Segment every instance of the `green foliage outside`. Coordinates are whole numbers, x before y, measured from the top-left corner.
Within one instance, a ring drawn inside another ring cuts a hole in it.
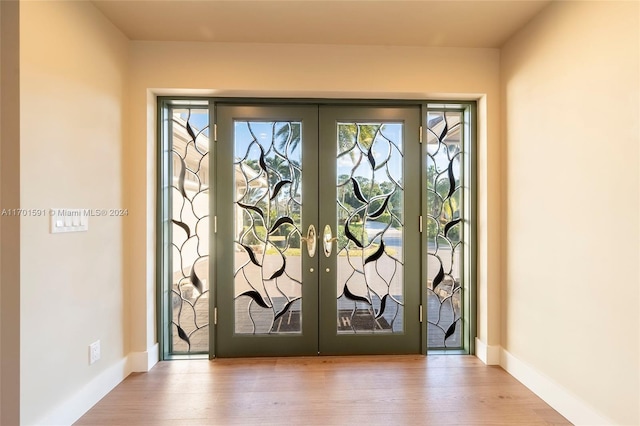
[[[350,231],[358,240],[362,242],[363,246],[369,244],[367,233],[364,231],[364,227],[362,222],[356,223],[351,222],[349,226]],[[338,225],[338,250],[341,250],[348,245],[347,244],[350,240],[346,236],[344,230],[344,223]],[[351,248],[357,248],[354,243],[351,243]]]

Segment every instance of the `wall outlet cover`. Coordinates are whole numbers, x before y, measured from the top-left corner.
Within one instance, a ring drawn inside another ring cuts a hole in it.
[[[101,354],[100,341],[101,340],[97,340],[89,345],[89,365],[93,364],[100,359]]]

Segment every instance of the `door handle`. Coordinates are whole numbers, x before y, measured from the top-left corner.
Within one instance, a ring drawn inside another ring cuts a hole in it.
[[[313,224],[310,224],[308,228],[306,237],[300,237],[301,244],[304,241],[307,245],[307,251],[310,258],[313,258],[315,255],[317,244],[316,245],[317,237],[315,228]]]
[[[337,237],[333,237],[331,228],[329,224],[328,224],[324,227],[322,242],[323,240],[323,250],[326,257],[331,257],[333,242],[337,241]]]

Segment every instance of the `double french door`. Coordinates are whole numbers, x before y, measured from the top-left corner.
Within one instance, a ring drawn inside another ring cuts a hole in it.
[[[396,107],[227,105],[217,104],[216,109],[217,138],[214,171],[216,186],[213,208],[216,216],[215,265],[217,324],[214,332],[216,356],[414,353],[421,352],[421,290],[420,281],[421,259],[419,224],[420,210],[421,153],[419,144],[420,110],[418,106]]]

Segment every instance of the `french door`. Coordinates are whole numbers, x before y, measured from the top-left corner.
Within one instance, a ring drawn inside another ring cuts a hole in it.
[[[420,209],[421,153],[419,141],[420,111],[419,106],[395,107],[237,105],[217,104],[216,111],[217,139],[215,157],[215,259],[216,303],[215,356],[416,353],[421,351],[420,276],[421,264]]]

